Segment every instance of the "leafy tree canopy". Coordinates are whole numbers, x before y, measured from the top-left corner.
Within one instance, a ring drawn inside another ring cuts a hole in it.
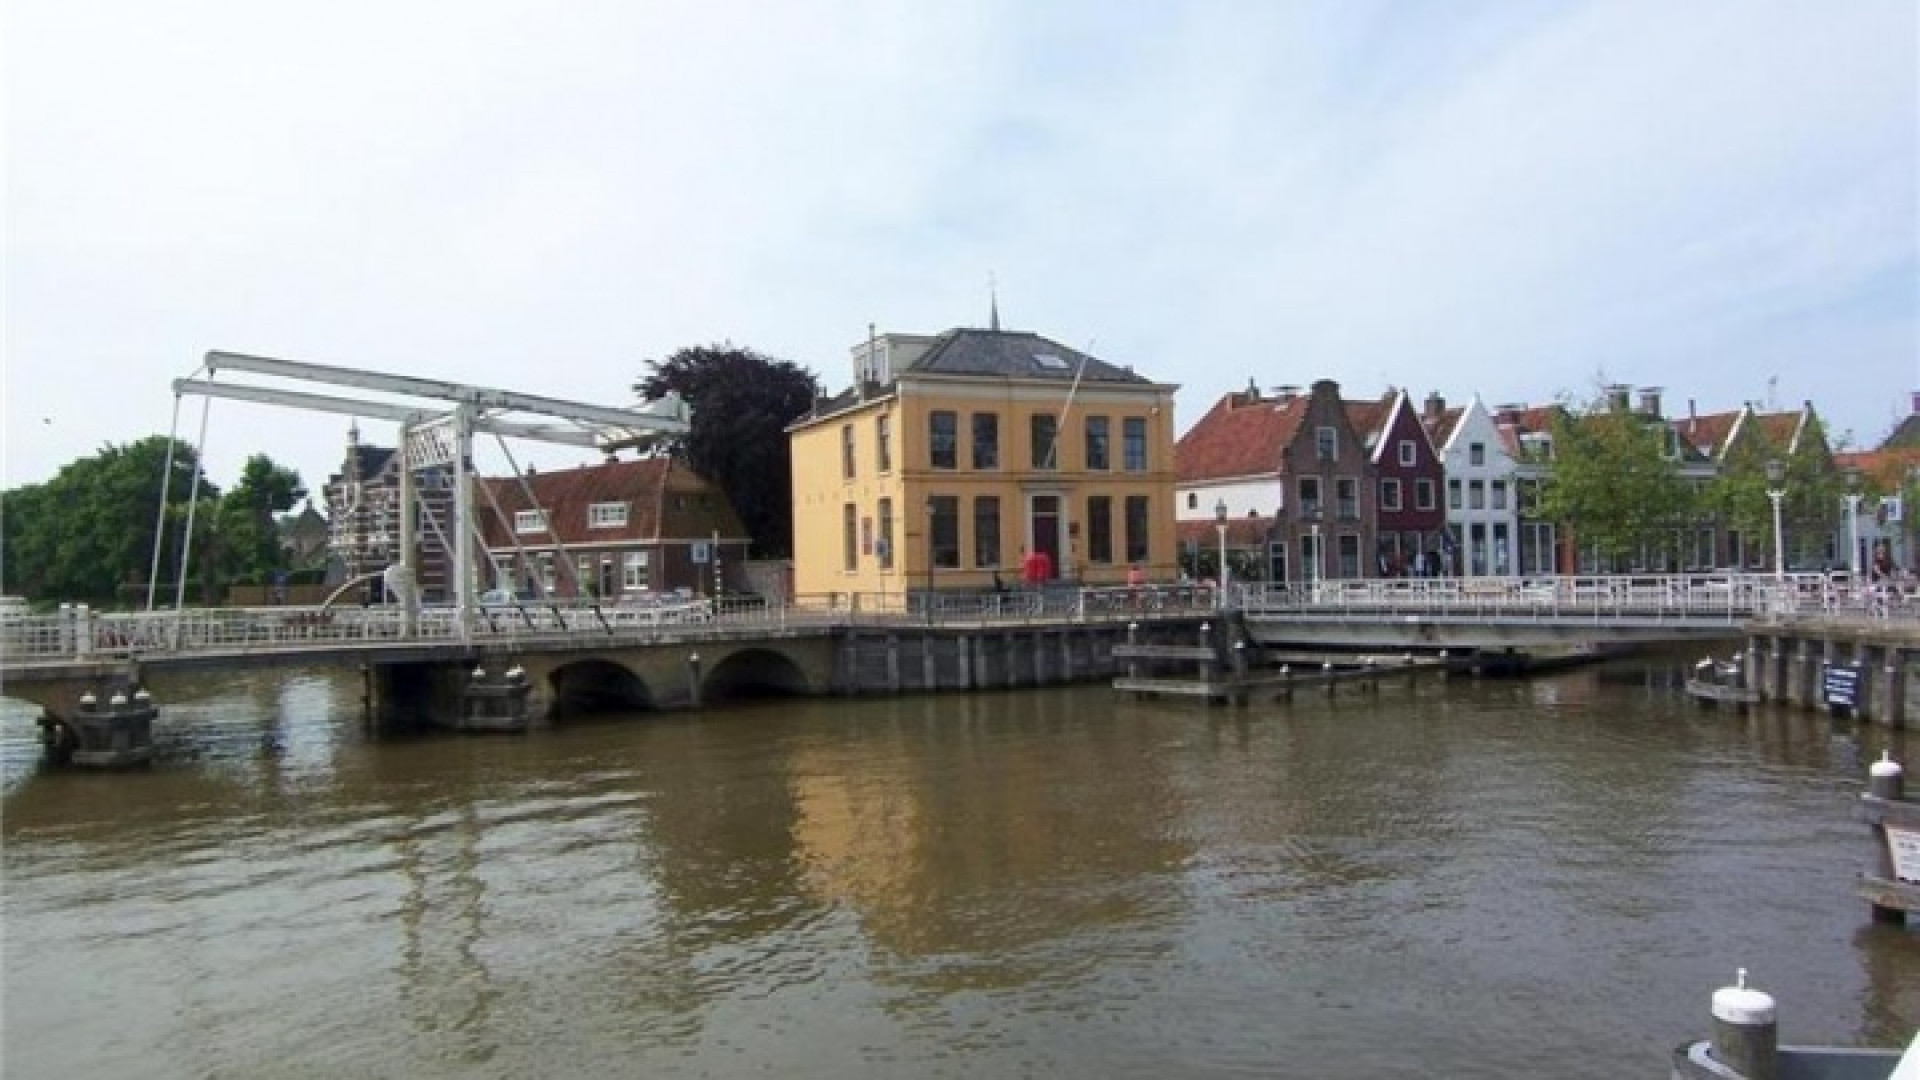
[[[1541,513],[1571,531],[1583,546],[1595,549],[1608,561],[1620,560],[1641,549],[1657,549],[1671,544],[1674,530],[1689,518],[1693,489],[1681,474],[1673,448],[1674,432],[1664,422],[1631,411],[1610,408],[1603,398],[1581,411],[1563,409],[1554,422],[1554,453],[1539,503]]]
[[[679,393],[692,409],[690,431],[676,451],[694,470],[723,489],[762,557],[784,557],[792,552],[790,444],[785,427],[812,407],[819,386],[813,373],[796,365],[729,344],[683,348],[663,359],[649,361],[649,373],[634,387],[643,397],[659,397],[670,391]]]
[[[265,584],[273,571],[284,568],[286,560],[279,538],[276,515],[289,509],[307,493],[296,471],[278,465],[265,455],[257,454],[248,458],[238,481],[218,502],[215,527],[209,553],[215,574],[226,580]]]
[[[68,601],[111,605],[122,583],[146,581],[150,570],[169,440],[154,435],[124,446],[107,444],[96,455],[71,462],[45,483],[7,491],[0,520],[0,572],[7,590],[43,604]],[[180,528],[199,463],[192,446],[174,442],[174,482],[166,486],[167,513],[162,530],[162,577],[169,577],[177,555]],[[199,493],[203,499],[216,499],[219,492],[202,477]],[[196,527],[204,533],[209,527],[203,517]]]

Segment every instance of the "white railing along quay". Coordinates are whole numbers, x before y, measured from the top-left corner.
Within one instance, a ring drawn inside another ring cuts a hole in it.
[[[1510,578],[1337,580],[1305,585],[1246,586],[1234,599],[1248,615],[1401,615],[1514,621],[1665,620],[1745,622],[1758,619],[1816,614],[1894,619],[1920,619],[1920,599],[1886,588],[1854,584],[1827,574],[1687,574]]]
[[[781,601],[756,598],[669,598],[645,604],[532,603],[483,607],[462,620],[454,609],[428,607],[417,612],[409,634],[401,610],[389,607],[192,609],[144,613],[103,613],[72,605],[48,616],[7,616],[0,624],[0,680],[9,666],[73,660],[289,652],[355,652],[411,645],[643,644],[664,639],[770,630],[899,625],[951,626],[1118,622],[1141,618],[1208,615],[1232,607],[1254,617],[1363,617],[1418,616],[1507,621],[1712,620],[1737,623],[1774,617],[1812,615],[1913,621],[1920,628],[1920,597],[1838,582],[1826,575],[1672,575],[1609,577],[1337,580],[1308,585],[1235,585],[1223,595],[1209,585],[1150,585],[1139,587],[1014,589],[985,593],[837,593]]]

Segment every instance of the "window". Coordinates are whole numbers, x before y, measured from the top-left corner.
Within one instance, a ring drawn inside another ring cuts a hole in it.
[[[1321,482],[1319,477],[1311,476],[1303,476],[1298,479],[1300,508],[1303,516],[1317,515],[1321,510]]]
[[[876,547],[876,555],[881,570],[891,570],[894,565],[893,501],[889,498],[880,498],[878,502],[879,534]]]
[[[1124,466],[1128,472],[1145,472],[1148,468],[1147,425],[1145,418],[1137,417],[1123,419]]]
[[[1337,432],[1332,426],[1316,428],[1315,436],[1316,458],[1321,461],[1332,461],[1337,460]]]
[[[1417,460],[1415,441],[1411,440],[1400,440],[1398,444],[1398,456],[1399,464],[1403,466],[1413,466]]]
[[[1454,510],[1459,510],[1463,508],[1462,493],[1462,485],[1459,478],[1448,478],[1447,483],[1449,509]]]
[[[1112,496],[1097,495],[1088,497],[1086,512],[1086,525],[1088,532],[1088,559],[1092,564],[1111,564],[1113,560]]]
[[[1350,477],[1336,478],[1337,506],[1339,517],[1344,520],[1358,520],[1359,514],[1358,481]]]
[[[854,427],[850,424],[842,426],[842,450],[843,478],[850,480],[856,478],[856,437]]]
[[[855,504],[849,503],[843,505],[843,569],[848,572],[855,572],[858,568],[858,534],[857,511]]]
[[[1198,508],[1198,497],[1197,493],[1189,492],[1186,497],[1186,506],[1189,510]]]
[[[1034,469],[1052,469],[1057,467],[1057,420],[1052,414],[1034,414],[1030,419],[1031,453],[1031,464]]]
[[[1472,510],[1485,509],[1485,499],[1484,482],[1476,477],[1468,482],[1468,508]]]
[[[514,521],[515,533],[543,533],[548,531],[547,515],[545,509],[516,510]]]
[[[1380,495],[1381,503],[1381,509],[1385,511],[1398,511],[1402,509],[1401,498],[1401,483],[1397,478],[1382,479]]]
[[[554,591],[555,575],[555,555],[550,552],[541,552],[536,557],[536,568],[538,584],[542,591],[549,594]]]
[[[1337,540],[1338,573],[1340,577],[1351,579],[1361,577],[1360,548],[1360,537],[1353,533],[1341,533]]]
[[[959,499],[955,496],[930,496],[928,502],[930,517],[930,539],[933,567],[942,569],[958,569],[960,564]]]
[[[588,528],[614,528],[625,527],[628,523],[628,505],[623,502],[590,503],[588,517]]]
[[[1416,478],[1415,483],[1415,506],[1416,510],[1429,511],[1435,509],[1435,488],[1432,480],[1428,478]]]
[[[650,588],[649,561],[649,553],[645,551],[631,551],[624,554],[622,583],[625,590],[643,590]]]
[[[881,473],[892,472],[891,445],[891,417],[888,413],[877,416],[876,425],[877,469]]]
[[[1476,442],[1469,445],[1469,463],[1473,466],[1483,466],[1485,462],[1485,447],[1483,443]]]
[[[1131,495],[1126,497],[1124,510],[1125,518],[1125,556],[1128,563],[1148,564],[1149,559],[1149,515],[1150,501],[1147,495]]]
[[[1506,510],[1508,505],[1508,488],[1505,480],[1496,479],[1491,482],[1491,508],[1495,510]]]
[[[974,530],[975,564],[978,568],[997,567],[1000,563],[1000,505],[998,496],[982,496],[974,498]]]
[[[576,575],[574,581],[575,595],[580,596],[590,595],[595,586],[593,572],[593,559],[589,556],[579,556],[576,560]]]
[[[994,413],[974,413],[971,418],[972,432],[972,468],[980,470],[998,469],[999,465],[998,415]]]
[[[493,554],[491,558],[493,575],[492,588],[515,591],[514,570],[514,556],[510,554]]]
[[[942,410],[929,413],[929,439],[930,467],[938,469],[957,469],[957,413]]]
[[[1104,416],[1088,416],[1085,422],[1085,468],[1090,471],[1105,471],[1110,469],[1110,442],[1109,419]]]

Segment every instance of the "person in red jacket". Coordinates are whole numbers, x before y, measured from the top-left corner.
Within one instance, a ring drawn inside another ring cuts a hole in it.
[[[1053,573],[1051,557],[1043,550],[1035,549],[1025,555],[1022,567],[1022,582],[1031,587],[1038,587],[1051,580]]]

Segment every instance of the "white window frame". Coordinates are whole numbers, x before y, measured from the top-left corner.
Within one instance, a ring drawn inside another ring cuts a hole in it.
[[[589,529],[612,528],[622,528],[628,525],[629,508],[627,503],[620,501],[592,503],[588,509],[588,525]]]
[[[649,565],[650,561],[650,553],[645,550],[624,552],[622,567],[622,586],[624,591],[636,591],[648,589],[650,585]]]
[[[1391,512],[1396,512],[1402,510],[1402,498],[1401,481],[1396,478],[1381,478],[1381,510]]]
[[[1417,458],[1417,453],[1414,441],[1409,439],[1403,439],[1398,442],[1398,454],[1399,464],[1403,466],[1412,466],[1416,464]]]
[[[543,508],[537,509],[525,509],[516,511],[514,519],[514,531],[518,534],[546,533],[550,531],[547,511]]]

